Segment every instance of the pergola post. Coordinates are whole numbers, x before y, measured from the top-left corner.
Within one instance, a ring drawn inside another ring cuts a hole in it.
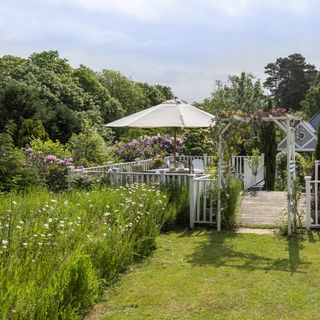
[[[217,231],[220,231],[221,229],[221,198],[222,180],[222,166],[223,150],[222,146],[223,140],[222,142],[223,137],[221,133],[220,133],[219,137],[218,156],[218,192],[217,211]]]
[[[291,206],[292,196],[291,177],[291,170],[290,166],[291,154],[291,149],[292,145],[291,141],[292,135],[291,133],[290,120],[288,116],[286,121],[287,127],[286,126],[287,132],[287,183],[288,201],[287,205],[288,219],[288,235],[291,235],[292,232],[291,227]]]
[[[222,168],[224,152],[223,151],[223,146],[224,140],[223,142],[224,137],[224,133],[228,130],[231,125],[230,121],[222,130],[219,135],[218,156],[218,191],[217,212],[217,231],[221,231],[221,194],[222,188],[223,168]]]

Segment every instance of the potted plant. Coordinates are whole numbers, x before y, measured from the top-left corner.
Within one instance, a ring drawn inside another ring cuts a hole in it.
[[[253,149],[252,152],[252,157],[248,160],[248,164],[251,169],[252,173],[252,174],[254,177],[254,179],[255,185],[250,188],[251,190],[255,192],[259,189],[260,191],[261,187],[262,186],[258,186],[257,183],[257,176],[259,168],[260,162],[260,154],[258,149]]]

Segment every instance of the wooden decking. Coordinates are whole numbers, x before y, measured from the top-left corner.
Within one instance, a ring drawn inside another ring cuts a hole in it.
[[[265,225],[275,225],[283,215],[283,211],[287,209],[287,196],[286,192],[276,191],[258,191],[255,196],[248,192],[243,198],[240,209],[240,218],[239,222],[242,226]]]

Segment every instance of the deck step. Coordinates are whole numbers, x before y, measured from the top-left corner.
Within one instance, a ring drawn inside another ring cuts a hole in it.
[[[276,225],[279,220],[282,216],[287,207],[287,196],[286,192],[276,191],[259,191],[254,195],[248,193],[244,196],[241,204],[240,213],[240,218],[239,223],[244,226],[261,225]]]

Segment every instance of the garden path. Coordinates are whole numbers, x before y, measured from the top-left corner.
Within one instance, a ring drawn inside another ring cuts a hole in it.
[[[274,226],[279,220],[282,216],[287,207],[287,193],[282,191],[258,191],[255,196],[249,192],[244,195],[241,205],[240,210],[240,219],[239,223],[243,226],[251,226],[255,225],[268,226],[266,225]],[[304,202],[302,199],[300,206],[304,206]]]

